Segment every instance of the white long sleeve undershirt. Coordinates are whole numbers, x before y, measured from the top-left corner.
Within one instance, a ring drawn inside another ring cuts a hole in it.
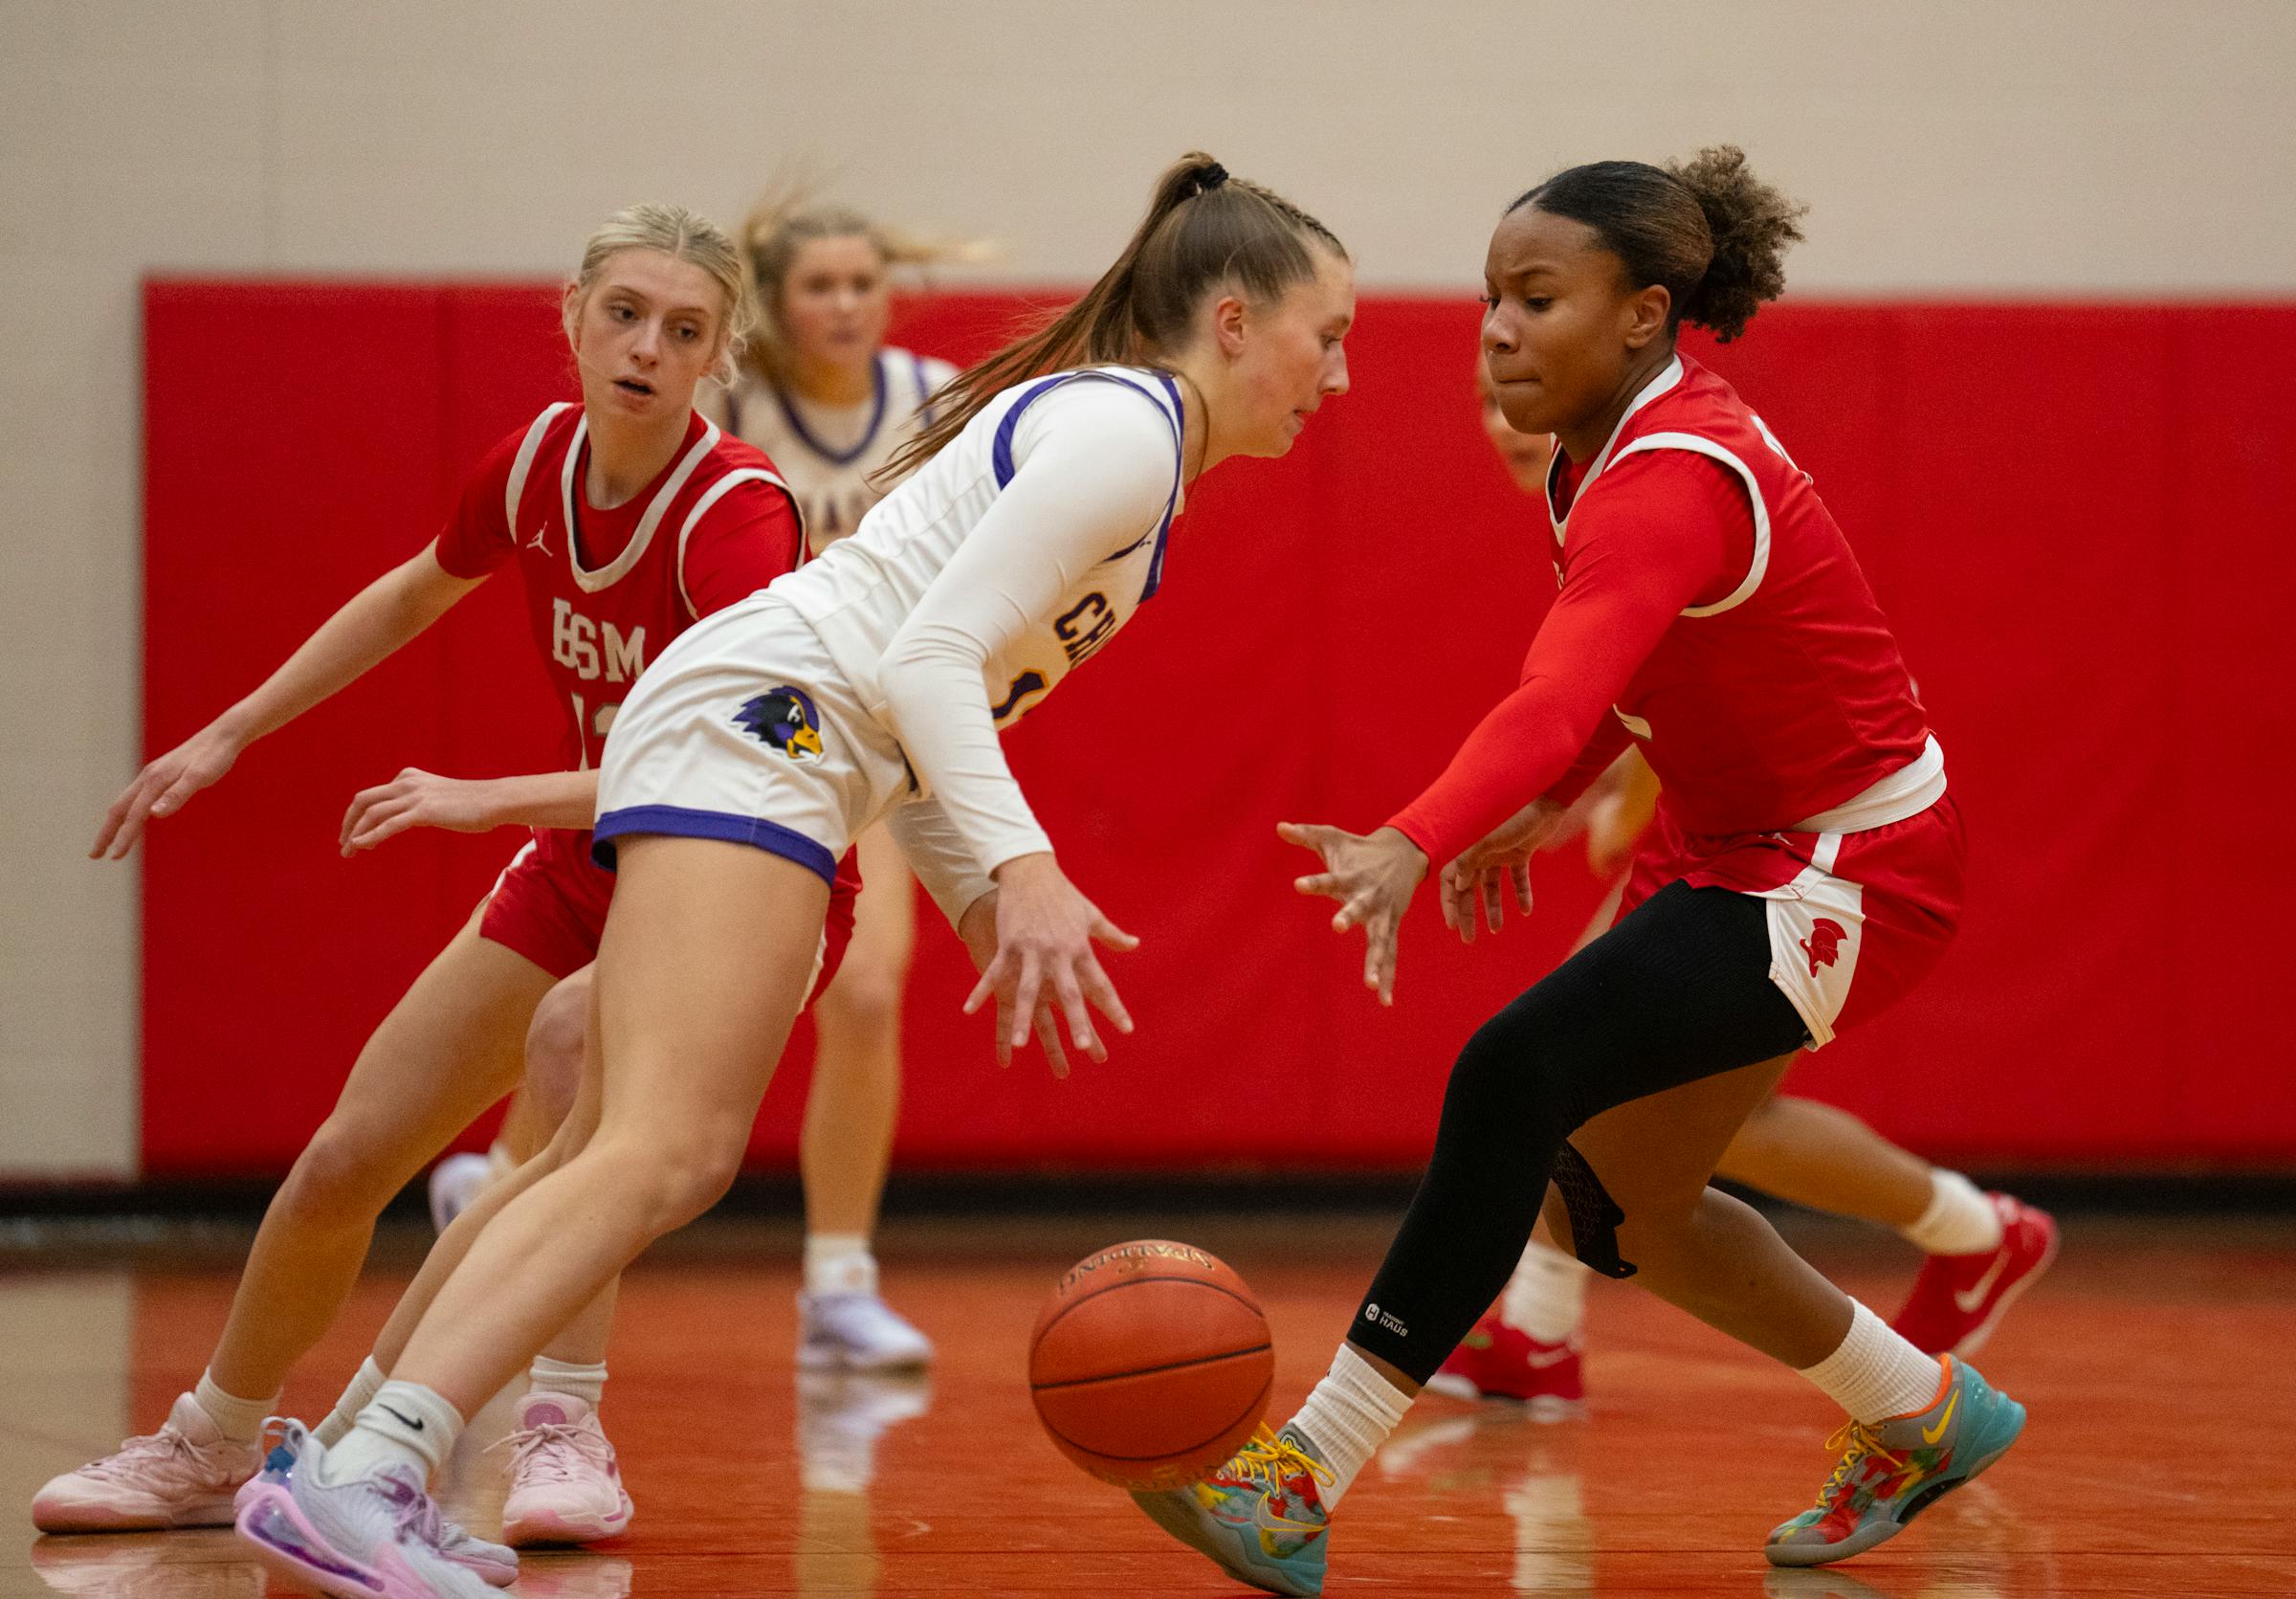
[[[1005,762],[983,683],[984,665],[1033,628],[1041,628],[1093,567],[1137,542],[1159,522],[1173,492],[1174,446],[1171,424],[1157,403],[1118,383],[1085,380],[1049,392],[1025,413],[1013,436],[1015,474],[932,582],[886,649],[879,679],[896,737],[944,815],[986,875],[1012,858],[1051,849]]]

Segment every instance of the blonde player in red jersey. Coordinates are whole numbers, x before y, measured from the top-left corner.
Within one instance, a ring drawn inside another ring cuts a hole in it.
[[[1482,349],[1511,425],[1558,441],[1546,487],[1560,591],[1531,644],[1518,687],[1489,713],[1436,782],[1372,833],[1285,824],[1282,834],[1322,857],[1297,889],[1338,900],[1336,929],[1366,929],[1365,984],[1392,999],[1398,925],[1422,881],[1435,874],[1447,924],[1529,899],[1521,866],[1565,808],[1633,740],[1664,782],[1671,850],[1644,859],[1620,922],[1479,1028],[1453,1065],[1428,1169],[1327,1374],[1279,1434],[1266,1431],[1203,1484],[1135,1499],[1159,1524],[1245,1582],[1287,1595],[1322,1591],[1332,1519],[1360,1470],[1504,1283],[1540,1214],[1590,1266],[1641,1284],[1805,1378],[1847,1412],[1818,1503],[1772,1529],[1763,1551],[1774,1566],[1818,1566],[1869,1549],[1998,1460],[2023,1430],[2024,1410],[1956,1356],[1930,1356],[1806,1265],[1757,1212],[1709,1186],[1723,1151],[1799,1054],[1873,1017],[1927,975],[1954,936],[1963,894],[1964,836],[1944,760],[1887,623],[1814,484],[1732,388],[1675,347],[1685,321],[1732,340],[1784,285],[1782,260],[1802,213],[1724,145],[1669,167],[1619,160],[1570,167],[1508,207],[1487,249]],[[1650,1469],[1687,1472],[1703,1489],[1729,1478],[1729,1463],[1658,1457]]]
[[[344,605],[253,694],[144,769],[109,811],[91,855],[124,858],[151,819],[166,817],[227,773],[245,747],[311,709],[411,640],[494,572],[516,562],[525,582],[534,634],[567,718],[566,770],[475,783],[413,772],[359,797],[342,830],[346,854],[413,826],[534,829],[495,887],[367,1041],[340,1097],[268,1209],[210,1365],[158,1432],[44,1487],[34,1500],[34,1523],[51,1532],[228,1524],[235,1491],[257,1471],[259,1432],[289,1370],[341,1313],[384,1206],[455,1133],[518,1082],[529,1022],[551,988],[593,959],[612,880],[587,858],[598,754],[618,704],[649,659],[692,622],[762,588],[801,560],[801,524],[771,461],[694,411],[696,386],[723,366],[749,316],[739,252],[719,229],[682,208],[640,205],[614,215],[591,238],[564,300],[564,326],[581,376],[582,405],[555,405],[496,445],[469,478],[447,530]],[[514,1557],[455,1530],[444,1547],[489,1582],[510,1581]],[[567,1422],[604,1368],[544,1369],[545,1386],[567,1390]],[[481,1205],[438,1242],[441,1259],[457,1259],[485,1217]],[[850,927],[850,911],[829,917],[823,956],[833,963]],[[850,908],[850,877],[831,899]]]
[[[1892,1325],[1924,1351],[1970,1355],[1982,1345],[2007,1307],[2049,1264],[2057,1245],[2054,1219],[2007,1194],[1983,1192],[1958,1172],[1931,1166],[1840,1108],[1782,1093],[1761,1102],[1741,1126],[1717,1164],[1716,1175],[1803,1206],[1873,1222],[1896,1231],[1929,1257]],[[1560,1419],[1582,1410],[1581,1330],[1589,1269],[1549,1241],[1541,1225],[1500,1297],[1426,1385],[1434,1391],[1522,1401],[1537,1419]],[[1613,888],[1577,945],[1581,948],[1614,922],[1660,798],[1660,784],[1639,749],[1629,747],[1613,762],[1547,843],[1559,846],[1582,821],[1590,870]],[[1512,481],[1526,495],[1543,498],[1554,451],[1551,435],[1519,433],[1510,424],[1480,355],[1474,369],[1484,429]],[[1653,853],[1671,853],[1663,835],[1647,840]],[[1471,943],[1477,923],[1469,918],[1458,929]]]

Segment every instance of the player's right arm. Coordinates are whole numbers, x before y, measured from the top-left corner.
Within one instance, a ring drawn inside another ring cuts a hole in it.
[[[456,576],[441,566],[433,546],[429,546],[375,580],[322,623],[260,686],[181,744],[149,762],[107,811],[89,857],[122,859],[141,838],[147,818],[170,815],[194,794],[223,777],[248,746],[336,693],[430,626],[484,578]]]

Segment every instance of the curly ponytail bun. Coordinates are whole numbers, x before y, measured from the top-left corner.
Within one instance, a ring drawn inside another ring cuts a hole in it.
[[[1808,209],[1754,175],[1740,147],[1725,144],[1706,147],[1685,162],[1668,164],[1667,171],[1689,191],[1703,214],[1711,239],[1711,255],[1703,275],[1677,309],[1681,321],[1711,329],[1725,344],[1742,333],[1762,303],[1778,298],[1785,286],[1783,256],[1788,248],[1804,237],[1798,222]]]
[[[1807,210],[1752,175],[1742,150],[1732,144],[1706,147],[1687,162],[1661,167],[1639,162],[1601,162],[1566,168],[1520,196],[1509,211],[1528,206],[1582,223],[1595,233],[1602,248],[1617,255],[1634,286],[1664,285],[1670,296],[1669,329],[1683,322],[1710,328],[1725,343],[1741,333],[1761,304],[1783,292],[1783,251],[1802,236],[1797,221]]]

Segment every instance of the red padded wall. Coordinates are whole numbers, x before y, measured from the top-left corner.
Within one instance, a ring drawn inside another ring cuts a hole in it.
[[[1937,1156],[1988,1163],[2296,1159],[2296,1103],[2276,1008],[2288,871],[2267,851],[2271,775],[2296,710],[2296,652],[2276,623],[2296,480],[2296,420],[2273,378],[2296,353],[2296,307],[1783,305],[1712,360],[1766,416],[1847,527],[1923,687],[1973,832],[1974,890],[1963,938],[1933,979],[1888,1018],[1808,1060],[1795,1080]],[[1412,1164],[1424,1153],[1449,1056],[1476,1022],[1560,954],[1596,897],[1573,855],[1544,863],[1537,920],[1467,952],[1424,909],[1407,932],[1398,1008],[1382,1012],[1358,987],[1358,953],[1289,888],[1301,857],[1271,836],[1285,817],[1369,825],[1431,774],[1512,675],[1553,589],[1541,524],[1490,460],[1472,409],[1472,303],[1369,298],[1350,345],[1355,383],[1282,462],[1237,462],[1197,487],[1157,604],[1007,745],[1073,877],[1146,944],[1115,966],[1141,1032],[1062,1085],[1031,1063],[998,1073],[982,1027],[956,1014],[970,971],[930,913],[911,999],[901,1160],[938,1166],[1314,1166]],[[251,752],[228,781],[152,833],[144,868],[144,1153],[155,1175],[278,1169],[323,1114],[361,1042],[516,848],[515,836],[415,835],[348,863],[332,847],[350,792],[411,764],[474,775],[519,770],[547,754],[554,723],[509,581],[488,587],[371,678]],[[571,388],[549,287],[161,282],[147,289],[146,745],[165,749],[253,683],[340,600],[435,530],[461,473],[490,442]],[[909,307],[899,336],[959,359],[991,345],[1027,305],[1020,297],[947,296]],[[762,1116],[753,1153],[775,1166],[792,1161],[808,1049],[802,1033]]]

